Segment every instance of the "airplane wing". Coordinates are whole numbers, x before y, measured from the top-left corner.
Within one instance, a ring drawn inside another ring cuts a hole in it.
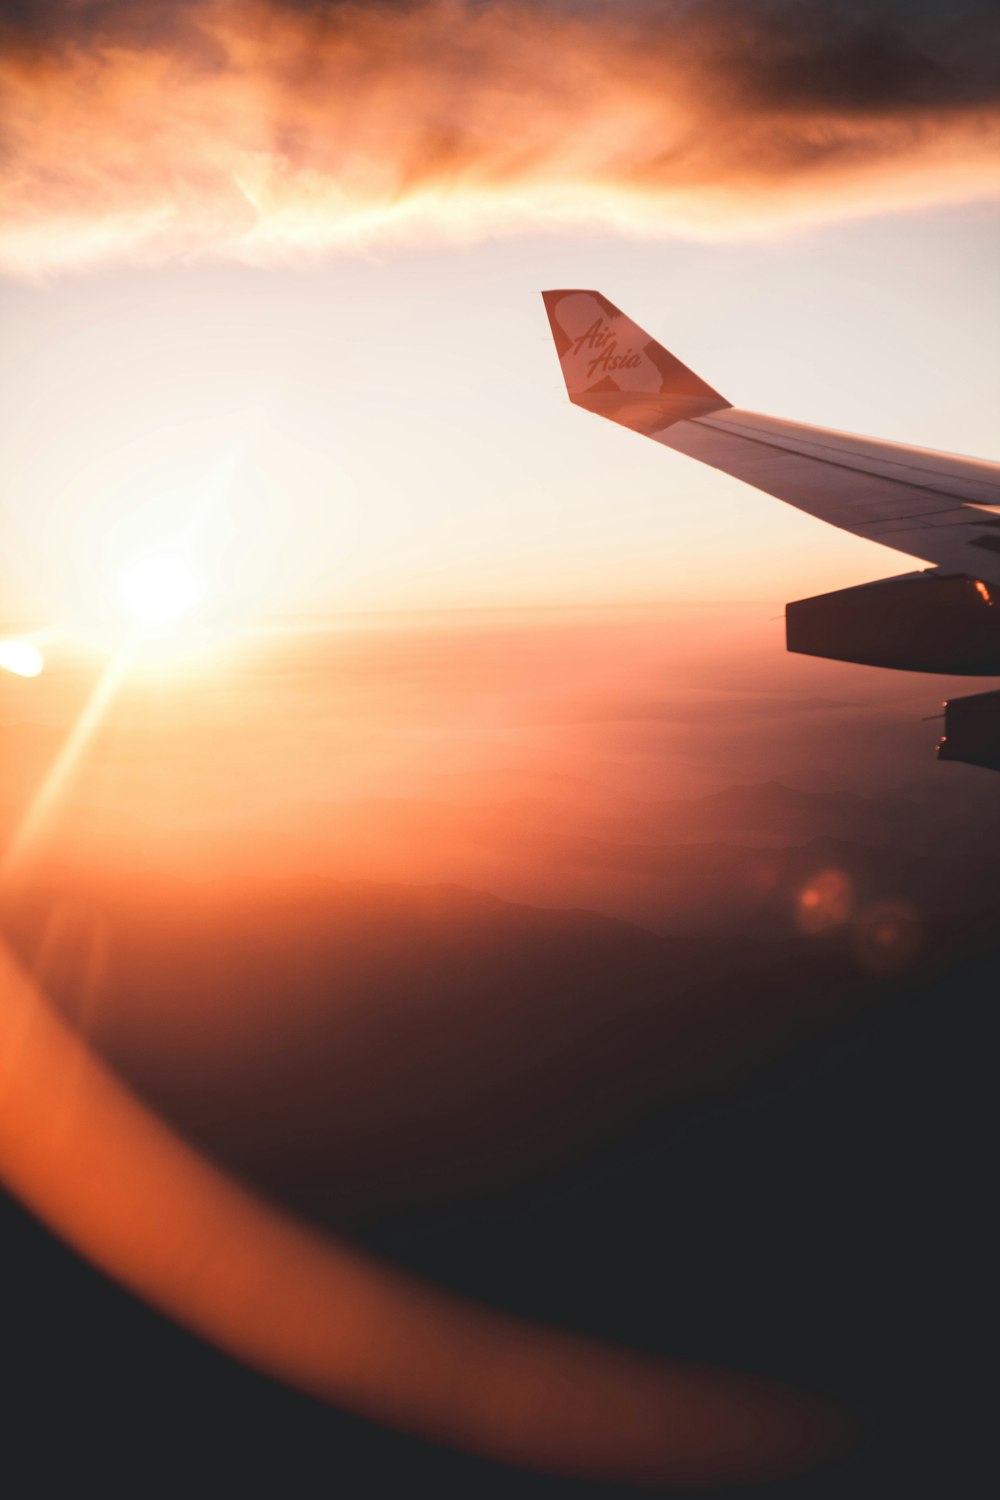
[[[571,402],[637,431],[836,526],[937,566],[944,571],[1000,586],[1000,518],[988,508],[1000,506],[1000,465],[836,432],[737,409],[619,311],[606,297],[593,290],[556,290],[542,293]]]

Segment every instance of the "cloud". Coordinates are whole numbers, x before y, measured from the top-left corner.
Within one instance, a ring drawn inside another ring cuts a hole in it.
[[[269,262],[412,235],[469,236],[586,222],[646,234],[728,235],[893,206],[963,200],[1000,191],[1000,19],[993,4],[918,0],[676,0],[655,4],[640,0],[427,0],[374,4],[215,0],[21,0],[0,10],[0,269],[31,274],[125,258],[147,262],[209,254]]]

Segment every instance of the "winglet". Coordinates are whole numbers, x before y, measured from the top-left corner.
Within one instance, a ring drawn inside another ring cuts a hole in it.
[[[646,435],[660,431],[673,423],[728,407],[730,403],[630,320],[601,293],[591,290],[550,290],[542,294],[571,402]]]

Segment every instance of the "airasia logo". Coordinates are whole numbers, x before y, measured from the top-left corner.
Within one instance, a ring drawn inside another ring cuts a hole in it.
[[[593,380],[599,371],[605,375],[621,370],[638,368],[642,364],[643,354],[630,347],[619,354],[617,338],[604,317],[599,317],[573,341],[568,352],[578,358],[585,349],[594,356],[589,361],[585,360],[588,380]]]
[[[663,375],[650,353],[656,347],[645,333],[625,316],[609,308],[592,292],[568,292],[560,297],[553,317],[566,340],[562,361],[563,372],[570,394],[581,393],[598,384],[606,383],[623,392],[654,394],[662,390]]]

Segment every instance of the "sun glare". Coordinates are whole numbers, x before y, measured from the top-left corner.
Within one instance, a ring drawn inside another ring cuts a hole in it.
[[[173,554],[159,554],[141,560],[128,569],[122,580],[122,593],[129,610],[142,621],[152,624],[167,622],[189,612],[198,601],[199,589],[195,576],[183,560]]]
[[[44,660],[39,650],[29,642],[14,640],[2,640],[0,644],[0,668],[16,675],[27,678],[37,677],[43,670]]]

